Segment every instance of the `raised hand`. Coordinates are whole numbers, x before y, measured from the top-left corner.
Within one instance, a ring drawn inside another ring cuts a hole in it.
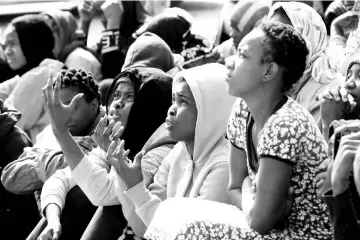
[[[105,117],[101,118],[95,130],[94,134],[94,138],[95,142],[103,151],[107,152],[112,140],[115,139],[121,138],[122,134],[123,134],[124,128],[121,123],[122,122],[115,122],[114,120],[110,120],[109,124],[107,124],[108,120],[108,116],[103,116]]]
[[[129,153],[129,150],[124,151],[124,146],[125,142],[122,140],[117,139],[117,140],[111,142],[107,155],[107,159],[116,170],[118,174],[124,182],[128,190],[144,180],[142,174],[141,161],[143,154],[144,156],[144,151],[139,152],[135,157],[134,162],[131,162],[127,157]]]
[[[120,28],[122,17],[124,10],[121,1],[117,0],[107,0],[101,5],[101,9],[103,13],[106,20],[107,25],[106,28],[109,29],[116,29]]]
[[[55,82],[55,87],[53,87],[53,76],[51,72],[50,74],[47,83],[42,90],[42,95],[45,109],[50,118],[51,125],[54,133],[57,138],[61,137],[64,134],[69,134],[68,124],[74,111],[78,105],[78,103],[84,94],[80,93],[74,97],[69,105],[65,105],[61,102],[60,95],[60,88],[61,82],[60,75],[57,76]]]

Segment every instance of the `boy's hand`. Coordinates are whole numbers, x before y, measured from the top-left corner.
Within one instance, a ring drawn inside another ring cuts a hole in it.
[[[53,89],[53,78],[52,73],[50,73],[47,84],[45,86],[42,90],[42,95],[45,109],[50,118],[51,125],[55,136],[60,137],[64,134],[69,134],[68,124],[74,111],[78,105],[79,100],[85,95],[82,93],[77,94],[72,100],[70,104],[67,106],[62,103],[60,97],[60,89],[61,81],[60,76],[57,76],[55,82],[55,86]]]
[[[104,152],[108,152],[108,150],[112,140],[115,139],[121,138],[122,134],[123,134],[124,128],[120,122],[115,123],[115,121],[114,120],[110,120],[109,124],[107,126],[108,118],[105,114],[105,116],[101,118],[95,130],[94,135],[94,140],[100,147]]]
[[[323,161],[323,162],[319,167],[321,172],[317,175],[315,179],[316,183],[317,193],[318,198],[321,198],[324,193],[328,190],[331,189],[331,179],[332,165],[333,161],[329,158],[328,158]]]
[[[107,154],[107,158],[115,169],[126,185],[127,189],[130,189],[139,183],[143,181],[143,178],[141,164],[141,160],[144,153],[143,151],[139,152],[135,157],[134,162],[131,162],[127,157],[129,153],[129,150],[125,151],[124,148],[125,141],[117,139],[116,141],[112,141]]]
[[[84,0],[86,1],[82,1],[78,6],[78,10],[80,21],[85,22],[90,22],[94,16],[95,15],[94,2],[90,0]]]
[[[37,239],[40,240],[58,240],[60,237],[62,231],[62,227],[60,223],[60,221],[49,221],[47,224],[46,228],[43,230]]]

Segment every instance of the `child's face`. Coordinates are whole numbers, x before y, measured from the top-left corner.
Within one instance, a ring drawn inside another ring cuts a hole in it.
[[[126,127],[130,111],[134,102],[135,98],[135,93],[133,85],[128,81],[124,82],[119,83],[114,92],[112,97],[112,101],[109,108],[109,119],[113,119],[116,122],[121,122],[123,127],[125,128]]]
[[[4,52],[7,62],[11,68],[11,69],[16,70],[17,70],[25,66],[27,63],[26,59],[21,48],[20,41],[18,35],[13,26],[8,26],[5,32],[5,41]]]
[[[197,118],[197,109],[194,97],[188,85],[185,81],[180,82],[173,84],[172,99],[172,106],[169,108],[168,113],[166,120],[166,128],[169,133],[169,137],[177,141],[182,141],[187,142],[194,141],[196,124]]]
[[[360,99],[360,64],[354,63],[348,72],[346,79],[346,81],[345,86],[349,93],[356,99]]]

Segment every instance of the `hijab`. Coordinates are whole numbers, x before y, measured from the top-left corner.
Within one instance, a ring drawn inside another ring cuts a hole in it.
[[[125,141],[125,148],[130,150],[130,157],[133,158],[143,147],[146,142],[161,124],[164,123],[168,110],[172,103],[172,78],[159,69],[154,68],[134,67],[121,72],[114,80],[109,89],[106,99],[106,110],[109,111],[109,107],[113,99],[114,92],[124,76],[129,77],[133,85],[135,93],[135,99],[129,114],[127,125],[121,138]]]
[[[22,75],[26,72],[35,67],[39,66],[42,61],[47,58],[54,59],[53,53],[52,51],[54,47],[54,41],[53,34],[50,28],[45,21],[41,16],[32,14],[27,14],[13,19],[10,23],[15,29],[18,35],[21,48],[27,62],[26,66],[16,71],[18,75]]]
[[[327,43],[327,32],[325,24],[319,14],[312,8],[304,3],[296,2],[276,2],[271,8],[268,16],[269,20],[279,8],[283,9],[297,32],[301,34],[305,41],[309,51],[306,68],[302,77],[293,87],[290,94],[292,97],[296,97],[299,92],[306,83],[312,78],[317,82],[322,84],[326,84],[332,81],[337,75],[337,71],[335,63],[326,55]]]
[[[186,11],[182,9],[178,8],[170,8],[151,19],[150,22],[139,29],[135,35],[138,36],[147,31],[156,34],[166,42],[174,53],[180,53],[183,48],[182,42],[185,37],[190,31],[192,24],[192,16]]]
[[[77,31],[78,29],[77,21],[71,13],[67,11],[62,11],[57,9],[53,9],[42,13],[48,16],[54,20],[58,28],[59,32],[61,51],[57,57],[61,62],[65,62],[66,59],[70,53],[79,47],[85,47],[85,43],[82,38],[84,37]]]

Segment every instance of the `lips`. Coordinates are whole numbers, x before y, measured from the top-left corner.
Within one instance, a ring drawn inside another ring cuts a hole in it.
[[[166,127],[167,129],[173,125],[172,121],[168,118],[167,117],[165,121],[166,123]]]

